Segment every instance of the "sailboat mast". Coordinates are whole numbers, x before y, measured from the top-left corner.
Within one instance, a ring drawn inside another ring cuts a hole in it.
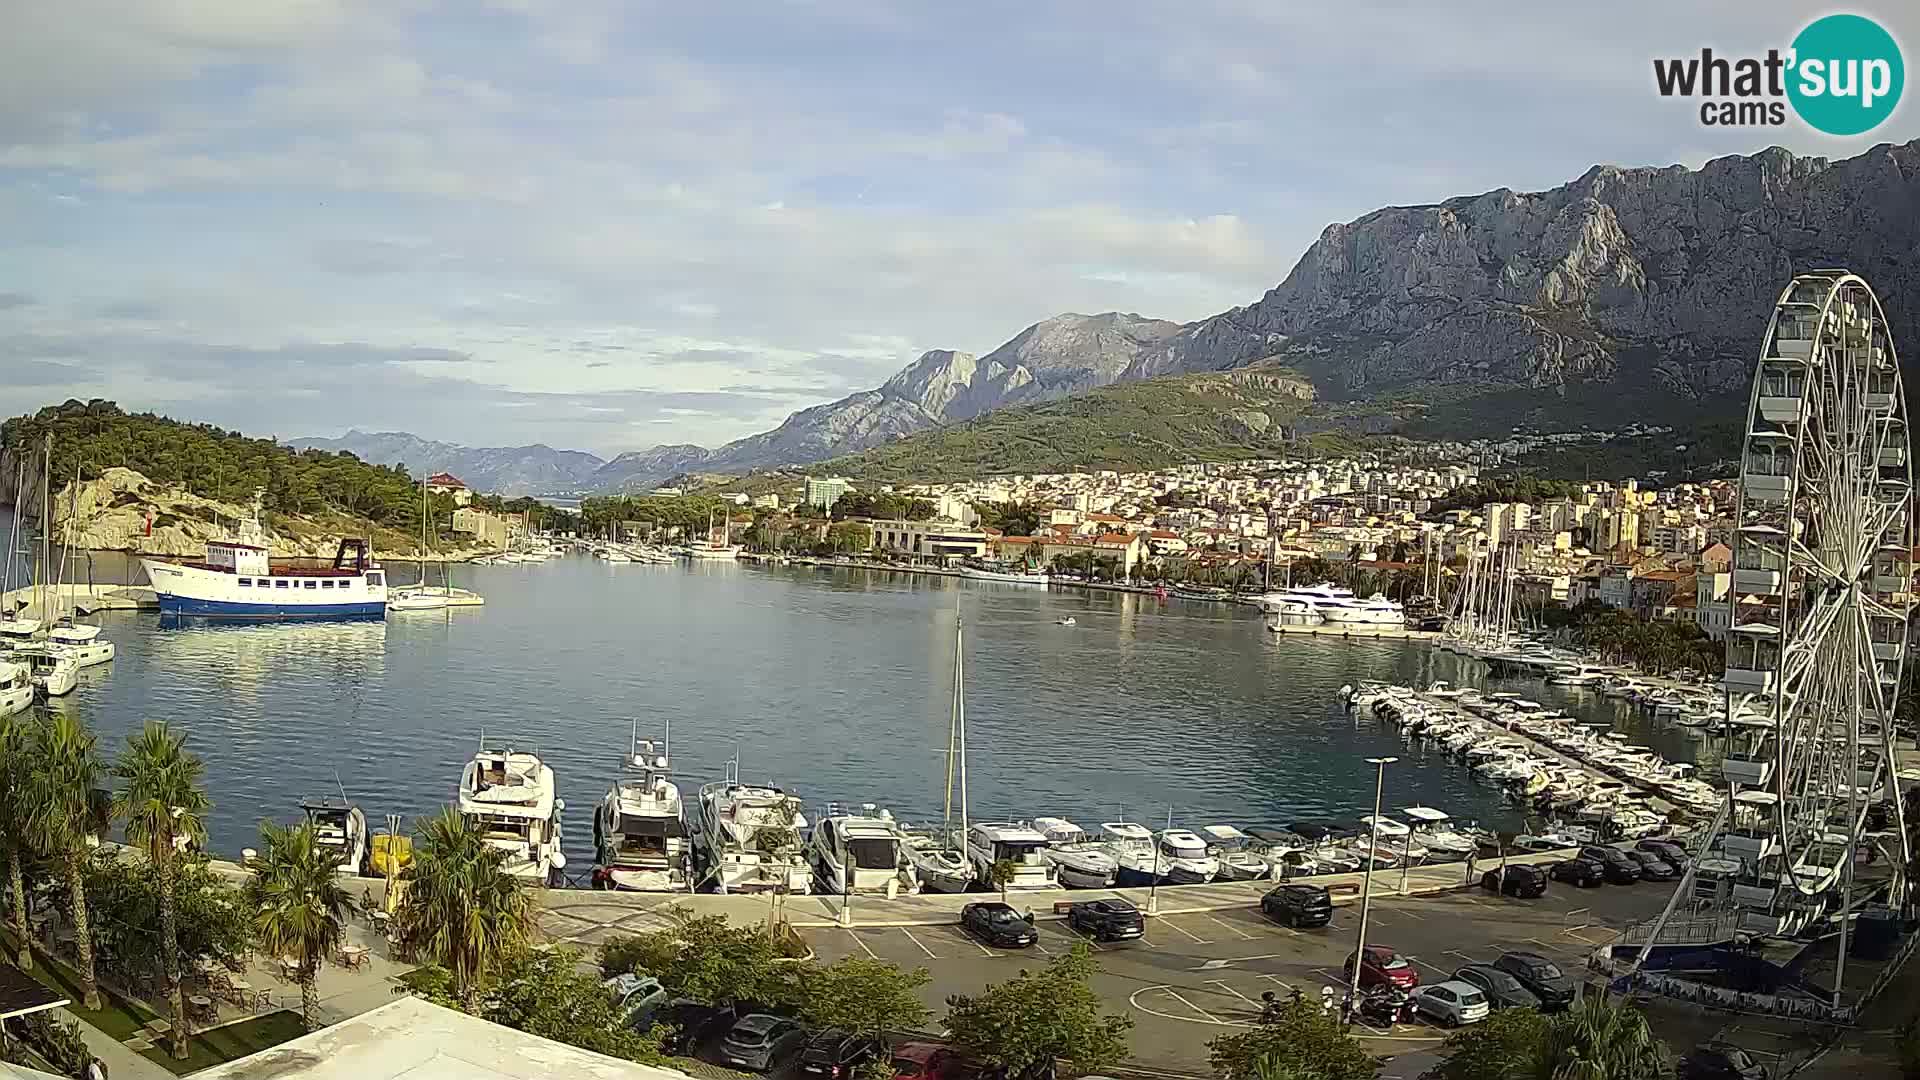
[[[44,582],[51,565],[51,534],[50,469],[53,436],[50,431],[45,438],[43,453],[43,473],[40,506],[42,545],[40,570],[35,576],[35,592],[37,613],[41,620],[48,621],[48,607],[52,597],[44,592]]]
[[[950,841],[953,809],[953,788],[955,777],[955,755],[957,746],[961,685],[960,658],[960,632],[957,618],[956,629],[955,665],[950,712],[949,737],[947,749],[946,776],[944,795],[942,838]]]
[[[962,843],[964,844],[968,826],[966,753],[965,703],[964,699],[962,618],[956,617],[956,680],[958,688],[956,712],[958,730],[960,802]]]

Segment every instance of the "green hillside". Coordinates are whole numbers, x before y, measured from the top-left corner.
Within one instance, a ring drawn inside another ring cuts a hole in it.
[[[419,484],[402,469],[371,464],[350,455],[311,450],[294,451],[269,438],[255,438],[209,425],[184,423],[150,413],[128,414],[111,401],[70,401],[0,423],[0,445],[7,475],[0,479],[0,491],[12,488],[14,463],[23,451],[37,451],[50,431],[54,437],[53,484],[64,487],[78,465],[82,480],[96,479],[107,468],[124,466],[162,484],[177,485],[201,497],[246,505],[257,487],[266,489],[266,509],[285,514],[309,516],[339,513],[398,530],[418,529],[421,506]]]
[[[881,482],[937,481],[985,475],[1103,469],[1140,470],[1193,462],[1241,460],[1296,449],[1294,425],[1313,398],[1307,381],[1288,369],[1255,367],[1231,372],[1176,376],[1112,385],[1060,401],[999,409],[961,424],[933,430],[818,465],[809,472],[841,474]]]

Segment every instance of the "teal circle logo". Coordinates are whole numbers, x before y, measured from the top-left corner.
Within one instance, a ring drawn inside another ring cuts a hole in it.
[[[1788,96],[1797,114],[1810,126],[1828,135],[1851,136],[1870,131],[1888,118],[1895,109],[1904,87],[1904,66],[1898,45],[1887,31],[1871,19],[1850,13],[1822,17],[1803,28],[1792,43],[1793,57],[1787,88]]]

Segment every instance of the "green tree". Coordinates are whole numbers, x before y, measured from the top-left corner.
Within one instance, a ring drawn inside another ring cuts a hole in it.
[[[666,913],[674,924],[665,930],[613,938],[600,946],[598,959],[604,976],[629,973],[654,975],[672,995],[718,1004],[746,1001],[767,1005],[795,1003],[799,998],[795,965],[785,962],[777,943],[762,928],[733,925],[724,915],[695,916],[685,907],[677,906]]]
[[[250,865],[253,872],[243,893],[245,906],[252,912],[258,947],[271,956],[293,959],[296,979],[302,991],[302,1017],[308,1029],[314,1028],[317,999],[315,980],[321,962],[344,941],[346,919],[358,906],[339,881],[337,855],[319,846],[311,823],[280,827],[269,823],[261,826],[262,851]]]
[[[1456,1031],[1448,1037],[1443,1048],[1446,1056],[1440,1063],[1423,1075],[1422,1080],[1529,1080],[1538,1073],[1540,1054],[1550,1026],[1550,1018],[1530,1009],[1503,1009],[1493,1014],[1484,1022]]]
[[[502,955],[485,989],[472,996],[456,993],[452,974],[443,967],[429,966],[409,974],[405,981],[414,994],[438,1004],[464,1011],[497,1024],[615,1058],[651,1064],[667,1064],[655,1035],[637,1033],[624,1025],[609,991],[591,974],[581,969],[579,951],[568,948],[522,947]]]
[[[1660,1080],[1671,1075],[1671,1053],[1665,1044],[1654,1035],[1643,1012],[1630,1000],[1591,993],[1570,1010],[1552,1017],[1531,1080]]]
[[[1059,957],[1037,972],[1022,970],[1014,979],[991,985],[977,996],[949,996],[946,1026],[955,1045],[980,1062],[1016,1074],[1065,1060],[1076,1073],[1098,1072],[1125,1059],[1133,1020],[1127,1015],[1102,1013],[1102,999],[1091,987],[1091,977],[1099,970],[1090,949],[1081,942],[1067,956]]]
[[[801,977],[801,1015],[812,1024],[885,1039],[890,1032],[915,1029],[925,1023],[931,1013],[917,992],[932,980],[926,968],[904,970],[889,962],[850,955],[830,965],[809,967]]]
[[[1011,859],[999,859],[989,866],[989,884],[1000,890],[1002,902],[1006,902],[1009,887],[1018,875],[1017,864]]]
[[[157,879],[146,859],[116,847],[104,846],[91,852],[86,871],[86,889],[97,961],[103,974],[128,987],[164,983],[167,959],[154,928],[158,926],[161,894]],[[212,870],[207,856],[195,853],[178,855],[168,883],[175,911],[175,946],[182,971],[193,961],[235,965],[253,946],[251,913],[242,905],[239,891]]]
[[[212,805],[201,785],[205,767],[196,756],[184,750],[185,734],[174,734],[165,722],[149,720],[138,734],[129,735],[127,750],[112,772],[125,782],[113,805],[116,817],[125,820],[128,841],[145,853],[156,879],[161,950],[167,996],[173,1007],[172,1050],[176,1061],[188,1058],[186,1011],[181,980],[174,885],[180,844],[203,842],[205,816]]]
[[[1262,1068],[1309,1069],[1323,1080],[1373,1080],[1380,1065],[1332,1016],[1323,1015],[1319,1002],[1310,1000],[1283,1001],[1274,1018],[1240,1033],[1218,1037],[1209,1042],[1209,1059],[1215,1073],[1224,1080],[1258,1080]]]
[[[84,1007],[98,1011],[100,1004],[83,875],[89,838],[103,829],[97,794],[104,771],[96,750],[96,737],[75,716],[61,711],[36,728],[28,765],[29,831],[35,847],[61,864],[67,883]]]
[[[534,926],[533,896],[520,880],[504,872],[505,852],[486,844],[479,830],[450,807],[424,822],[421,841],[414,854],[413,875],[393,921],[402,941],[421,958],[450,970],[457,993],[469,1002],[500,960],[529,944]]]
[[[22,970],[32,971],[33,962],[27,918],[26,863],[29,856],[31,838],[28,790],[30,775],[32,733],[25,713],[0,717],[0,855],[7,860],[14,933],[18,941],[17,964]]]

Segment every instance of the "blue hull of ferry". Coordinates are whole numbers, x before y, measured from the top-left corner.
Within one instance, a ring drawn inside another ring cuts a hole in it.
[[[384,618],[385,602],[370,602],[327,604],[260,604],[225,602],[192,599],[173,595],[160,594],[158,598],[161,614],[213,618],[261,620],[331,619]]]

